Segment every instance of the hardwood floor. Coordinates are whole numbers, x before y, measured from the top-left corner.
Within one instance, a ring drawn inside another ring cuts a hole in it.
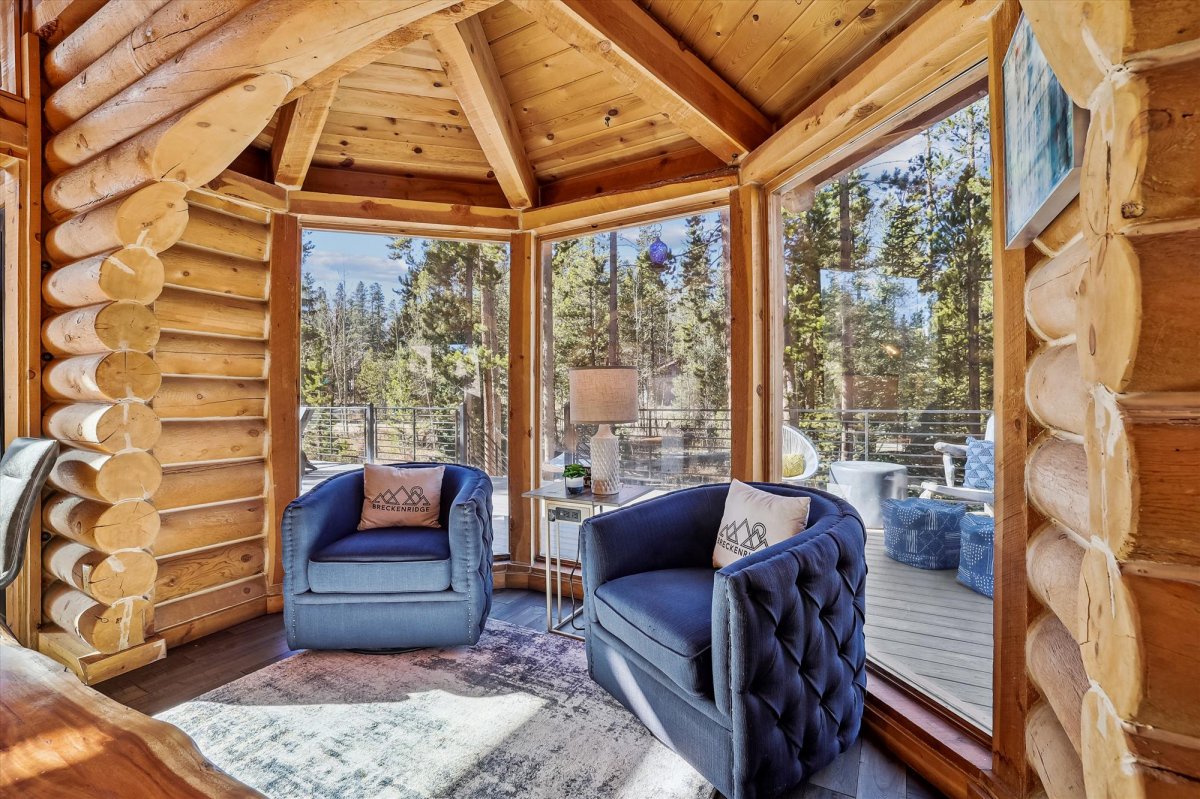
[[[99,691],[132,708],[153,715],[294,654],[287,645],[281,615],[271,613],[171,650],[166,659],[96,686]],[[865,738],[812,778],[807,786],[797,792],[791,799],[940,799],[941,794],[892,755]],[[491,617],[537,630],[545,629],[545,599],[542,593],[515,589],[496,590]]]

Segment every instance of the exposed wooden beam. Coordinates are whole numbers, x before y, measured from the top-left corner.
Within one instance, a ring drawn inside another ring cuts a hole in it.
[[[589,173],[567,177],[539,186],[541,204],[548,205],[602,196],[618,192],[649,188],[690,178],[712,175],[719,171],[737,169],[727,166],[704,148],[698,146],[681,150]]]
[[[620,224],[635,224],[640,220],[660,217],[666,214],[683,214],[715,208],[727,204],[730,189],[736,187],[737,179],[735,173],[713,175],[639,190],[615,193],[528,210],[521,213],[521,229],[532,231],[543,237],[562,237],[569,234],[590,232]]]
[[[339,85],[338,81],[333,81],[288,104],[281,109],[272,144],[271,157],[274,183],[287,188],[300,188],[304,182]]]
[[[733,163],[771,136],[773,125],[761,112],[631,0],[511,0],[573,48],[603,66],[614,79],[632,93],[662,111],[676,125],[726,163]]]
[[[469,123],[475,133],[496,178],[513,208],[522,209],[531,207],[537,200],[537,182],[525,151],[522,139],[486,35],[478,17],[472,17],[452,26],[448,26],[433,36],[432,40]]]
[[[779,181],[794,179],[799,169],[833,155],[839,157],[844,148],[856,146],[864,137],[887,133],[889,128],[905,124],[946,98],[939,92],[955,93],[977,82],[985,72],[988,17],[998,4],[998,0],[955,1],[939,4],[878,50],[854,71],[797,115],[747,157],[742,164],[742,183],[761,183],[773,190]]]
[[[508,201],[497,183],[425,177],[396,175],[344,168],[313,166],[309,171],[302,189],[307,192],[447,203],[471,206],[510,208]]]
[[[499,0],[461,0],[450,7],[443,9],[416,23],[397,30],[342,59],[296,87],[287,99],[295,99],[319,87],[335,81],[419,40],[474,16],[501,1]]]
[[[417,235],[469,236],[507,240],[511,234],[519,229],[519,212],[510,209],[475,207],[454,204],[325,194],[297,190],[290,195],[290,211],[299,217],[301,222],[336,228],[342,226],[369,227],[392,231],[412,231]]]

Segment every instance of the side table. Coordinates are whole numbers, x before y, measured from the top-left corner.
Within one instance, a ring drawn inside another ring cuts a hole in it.
[[[859,513],[866,528],[879,528],[883,526],[881,503],[884,498],[904,499],[907,495],[908,486],[906,466],[879,461],[838,461],[830,465],[831,481],[845,491],[847,500]]]
[[[572,593],[568,612],[564,616],[563,605],[563,565],[572,568],[581,564],[576,560],[563,557],[562,524],[581,525],[586,518],[608,510],[616,509],[635,502],[654,489],[649,486],[625,485],[617,495],[595,495],[589,489],[579,494],[568,494],[564,483],[559,481],[522,494],[522,496],[540,501],[548,524],[546,555],[546,579],[545,584],[547,631],[582,640],[573,622],[583,611],[582,600],[576,608]],[[531,562],[535,562],[539,555],[540,531],[532,543]],[[565,590],[571,592],[569,579]]]

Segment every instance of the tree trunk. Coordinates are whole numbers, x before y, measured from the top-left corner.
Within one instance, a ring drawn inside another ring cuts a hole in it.
[[[500,431],[497,421],[499,417],[499,398],[496,388],[494,358],[497,352],[497,346],[495,282],[488,280],[483,283],[481,294],[481,314],[483,345],[488,362],[482,372],[483,417],[483,462],[485,471],[494,476],[502,473],[500,461]]]
[[[556,356],[554,333],[554,307],[553,294],[554,290],[553,259],[551,255],[543,259],[542,275],[543,308],[542,331],[543,347],[542,412],[543,458],[553,457],[557,448],[557,411],[555,394]],[[537,465],[538,477],[540,477],[540,465]]]
[[[608,335],[607,364],[611,366],[619,365],[620,349],[618,313],[618,270],[617,233],[614,229],[609,235],[609,275],[608,298]]]

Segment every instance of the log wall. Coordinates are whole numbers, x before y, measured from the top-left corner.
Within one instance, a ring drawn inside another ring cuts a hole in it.
[[[1145,799],[1200,796],[1200,635],[1200,494],[1195,490],[1200,447],[1200,360],[1195,353],[1200,288],[1196,276],[1200,238],[1200,38],[1194,10],[1188,3],[1074,2],[1024,3],[1040,44],[1071,98],[1091,111],[1080,197],[1027,251],[1025,308],[1031,345],[1025,385],[1032,439],[1025,463],[1029,506],[1028,585],[1039,604],[1026,635],[1026,665],[1037,695],[1026,717],[1027,759],[1046,796]]]
[[[161,516],[161,529],[152,547],[159,568],[154,595],[155,630],[175,644],[266,612],[266,537],[267,343],[270,229],[260,208],[227,204],[223,213],[208,208],[202,195],[189,194],[189,222],[176,245],[162,254],[165,287],[153,306],[163,334],[170,336],[171,353],[161,362],[162,385],[150,404],[162,422],[162,433],[153,453],[162,465],[163,481],[151,500]],[[201,338],[215,352],[255,353],[256,371],[220,358],[179,360],[174,352]]]

